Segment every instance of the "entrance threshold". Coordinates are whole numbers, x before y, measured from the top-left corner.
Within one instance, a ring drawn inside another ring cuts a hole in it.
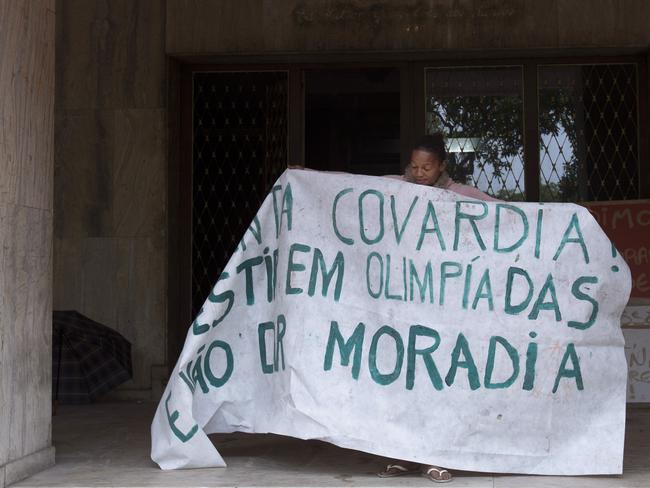
[[[219,434],[210,436],[228,464],[227,468],[162,471],[150,458],[150,424],[157,405],[153,403],[101,403],[81,406],[60,406],[53,420],[53,442],[56,448],[56,465],[11,486],[18,487],[225,487],[292,486],[311,487],[338,486],[355,487],[434,486],[431,482],[417,475],[386,479],[378,478],[375,473],[391,460],[369,454],[342,448],[320,441],[307,441],[269,434]],[[480,488],[533,487],[631,487],[650,486],[650,435],[650,408],[629,408],[626,433],[624,476],[567,477],[498,475],[454,471],[455,478],[450,486]]]

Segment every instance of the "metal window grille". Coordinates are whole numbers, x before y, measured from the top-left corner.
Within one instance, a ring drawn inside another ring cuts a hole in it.
[[[286,72],[211,72],[207,73],[194,73],[193,81],[192,256],[192,315],[196,315],[231,256],[273,182],[286,167],[287,157],[287,90],[288,78]]]
[[[540,198],[545,201],[568,201],[619,200],[639,198],[638,114],[638,94],[637,67],[633,64],[601,64],[596,65],[540,66],[538,70],[539,129],[540,145]]]
[[[426,95],[427,133],[442,132],[447,139],[448,167],[452,178],[459,182],[471,184],[492,195],[509,200],[524,200],[523,130],[523,84],[521,67],[480,67],[476,68],[430,68],[426,70]]]

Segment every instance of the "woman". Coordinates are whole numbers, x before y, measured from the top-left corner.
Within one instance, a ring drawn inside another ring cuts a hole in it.
[[[408,182],[430,186],[455,192],[465,197],[487,201],[498,201],[474,187],[454,182],[446,171],[446,160],[447,156],[443,135],[437,133],[432,135],[424,136],[413,146],[410,163],[406,168],[403,176],[388,176],[394,178],[398,178]],[[433,465],[421,465],[417,463],[397,460],[388,465],[382,472],[377,474],[381,477],[392,477],[416,473],[420,473],[432,481],[441,483],[451,481],[453,477],[449,471],[444,468]],[[304,165],[289,165],[289,169],[303,169]]]
[[[446,171],[446,150],[442,134],[437,133],[432,135],[424,136],[413,146],[410,163],[406,168],[403,178],[407,182],[430,186],[455,192],[466,197],[487,201],[498,201],[474,187],[454,182]],[[420,465],[416,463],[401,461],[394,461],[378,474],[381,477],[391,477],[420,472],[424,476],[435,482],[450,482],[453,477],[447,469],[433,465]]]
[[[413,147],[411,154],[411,160],[405,171],[403,179],[408,182],[425,185],[452,191],[464,196],[485,201],[497,201],[493,198],[474,187],[454,182],[446,171],[446,154],[444,139],[441,133],[431,135],[422,137]]]

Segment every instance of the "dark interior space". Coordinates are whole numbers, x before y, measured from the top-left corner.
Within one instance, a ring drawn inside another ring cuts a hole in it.
[[[313,169],[373,175],[398,174],[400,169],[400,74],[397,68],[345,69],[313,70],[305,72],[305,165]]]
[[[287,155],[287,73],[283,71],[244,72],[207,72],[194,74],[193,107],[193,156],[192,241],[192,317],[196,315],[212,289],[215,277],[219,277],[273,183],[285,168]]]

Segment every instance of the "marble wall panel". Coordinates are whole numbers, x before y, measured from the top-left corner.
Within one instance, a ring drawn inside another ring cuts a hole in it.
[[[96,71],[94,67],[92,39],[92,32],[94,17],[94,1],[85,1],[71,2],[67,0],[56,0],[56,96],[57,111],[72,109],[90,108],[97,106],[95,100],[98,89],[97,84],[103,82],[96,79]]]
[[[119,261],[117,271],[118,279],[116,328],[132,341],[133,347],[132,352],[134,375],[133,381],[123,387],[130,389],[151,388],[151,366],[165,363],[166,343],[166,312],[167,300],[165,283],[166,269],[166,240],[163,236],[155,238],[123,238],[117,239]]]
[[[30,2],[0,2],[0,413],[0,484],[10,483],[25,475],[15,466],[28,466],[32,469],[45,468],[38,454],[51,447],[51,333],[52,221],[54,53],[54,12],[51,0],[35,0]]]
[[[0,57],[3,61],[0,65],[0,119],[3,125],[3,129],[0,133],[0,181],[0,203],[6,204],[10,203],[15,204],[18,187],[18,169],[21,162],[20,157],[19,138],[17,120],[19,116],[14,109],[14,93],[16,89],[16,85],[13,81],[17,72],[21,69],[21,64],[17,49],[20,45],[20,30],[26,26],[19,20],[23,13],[8,2],[3,2],[0,6],[0,17],[3,23],[0,32]]]
[[[584,2],[577,2],[569,0],[558,0],[558,42],[562,45],[577,45],[586,47],[601,46],[618,46],[622,45],[646,47],[650,44],[650,3],[646,0],[591,0],[587,7]]]
[[[152,238],[144,237],[111,237],[107,238],[57,239],[55,245],[56,261],[54,309],[74,309],[87,316],[116,330],[132,343],[132,354],[134,378],[120,388],[146,390],[151,389],[151,366],[165,364],[166,342],[166,239],[162,237]]]
[[[167,0],[166,5],[166,52],[171,53],[198,54],[196,53],[252,51],[259,52],[265,50],[265,33],[264,2],[257,0],[240,0],[236,2],[216,2],[209,0]],[[274,2],[277,9],[283,10],[283,2]]]
[[[27,285],[27,304],[17,317],[17,324],[23,324],[29,346],[25,360],[25,366],[28,376],[25,393],[27,400],[24,412],[25,422],[23,450],[23,456],[39,451],[51,444],[51,381],[52,329],[52,211],[35,213],[30,207],[21,207],[20,212],[20,220],[26,220],[24,239],[30,243],[20,247],[26,251],[24,274]]]
[[[53,143],[52,134],[54,103],[54,13],[46,9],[47,1],[20,2],[22,3],[4,2],[0,5],[0,17],[2,21],[0,32],[0,116],[2,123],[0,138],[0,203],[11,203],[44,209],[52,209],[52,167],[51,163]]]
[[[24,207],[0,205],[0,343],[1,355],[0,382],[2,417],[0,421],[0,438],[11,440],[0,444],[0,465],[48,447],[50,443],[51,362],[42,358],[51,358],[51,330],[52,216],[50,211]]]
[[[166,180],[167,166],[165,154],[165,110],[138,109],[117,111],[115,115],[115,157],[113,163],[113,235],[121,237],[132,236],[151,236],[164,237],[166,233]]]
[[[80,292],[82,305],[80,312],[94,320],[116,329],[117,317],[117,299],[119,283],[117,276],[117,271],[119,260],[116,238],[106,237],[104,238],[86,238],[82,240],[81,256],[82,282]]]
[[[129,0],[58,0],[57,5],[57,104],[61,109],[118,108],[155,108],[163,106],[165,101],[164,0],[133,1]]]
[[[559,47],[557,33],[558,26],[557,7],[557,0],[546,0],[542,2],[534,0],[526,0],[486,1],[474,0],[459,12],[458,16],[450,16],[447,21],[440,22],[448,29],[445,35],[447,40],[444,44],[445,49],[509,49],[554,48]]]
[[[115,137],[114,133],[115,115],[113,111],[77,110],[75,111],[58,111],[56,119],[56,142],[54,175],[55,195],[55,236],[60,237],[102,237],[112,235],[112,218],[113,186],[112,169]]]
[[[15,221],[15,207],[0,204],[0,272],[0,331],[0,412],[11,412],[13,400],[12,396],[13,384],[13,364],[15,364],[15,354],[14,343],[16,339],[13,328],[14,315],[13,308],[13,294],[11,275],[8,271],[11,262],[13,262],[12,227]],[[0,438],[8,440],[12,420],[10,415],[4,414],[0,416]],[[10,444],[6,442],[0,442],[0,468],[9,461]]]
[[[83,307],[83,299],[82,286],[83,280],[81,255],[82,257],[83,239],[75,238],[54,238],[53,304],[54,310],[74,310],[81,311]]]
[[[550,0],[543,2],[531,0],[410,0],[403,1],[351,0],[294,0],[279,2],[271,0],[250,0],[244,4],[232,2],[211,2],[207,0],[167,0],[166,50],[171,54],[227,54],[361,50],[465,50],[647,46],[650,32],[647,28],[649,4],[643,0],[597,0],[586,7],[585,3],[572,0]]]

